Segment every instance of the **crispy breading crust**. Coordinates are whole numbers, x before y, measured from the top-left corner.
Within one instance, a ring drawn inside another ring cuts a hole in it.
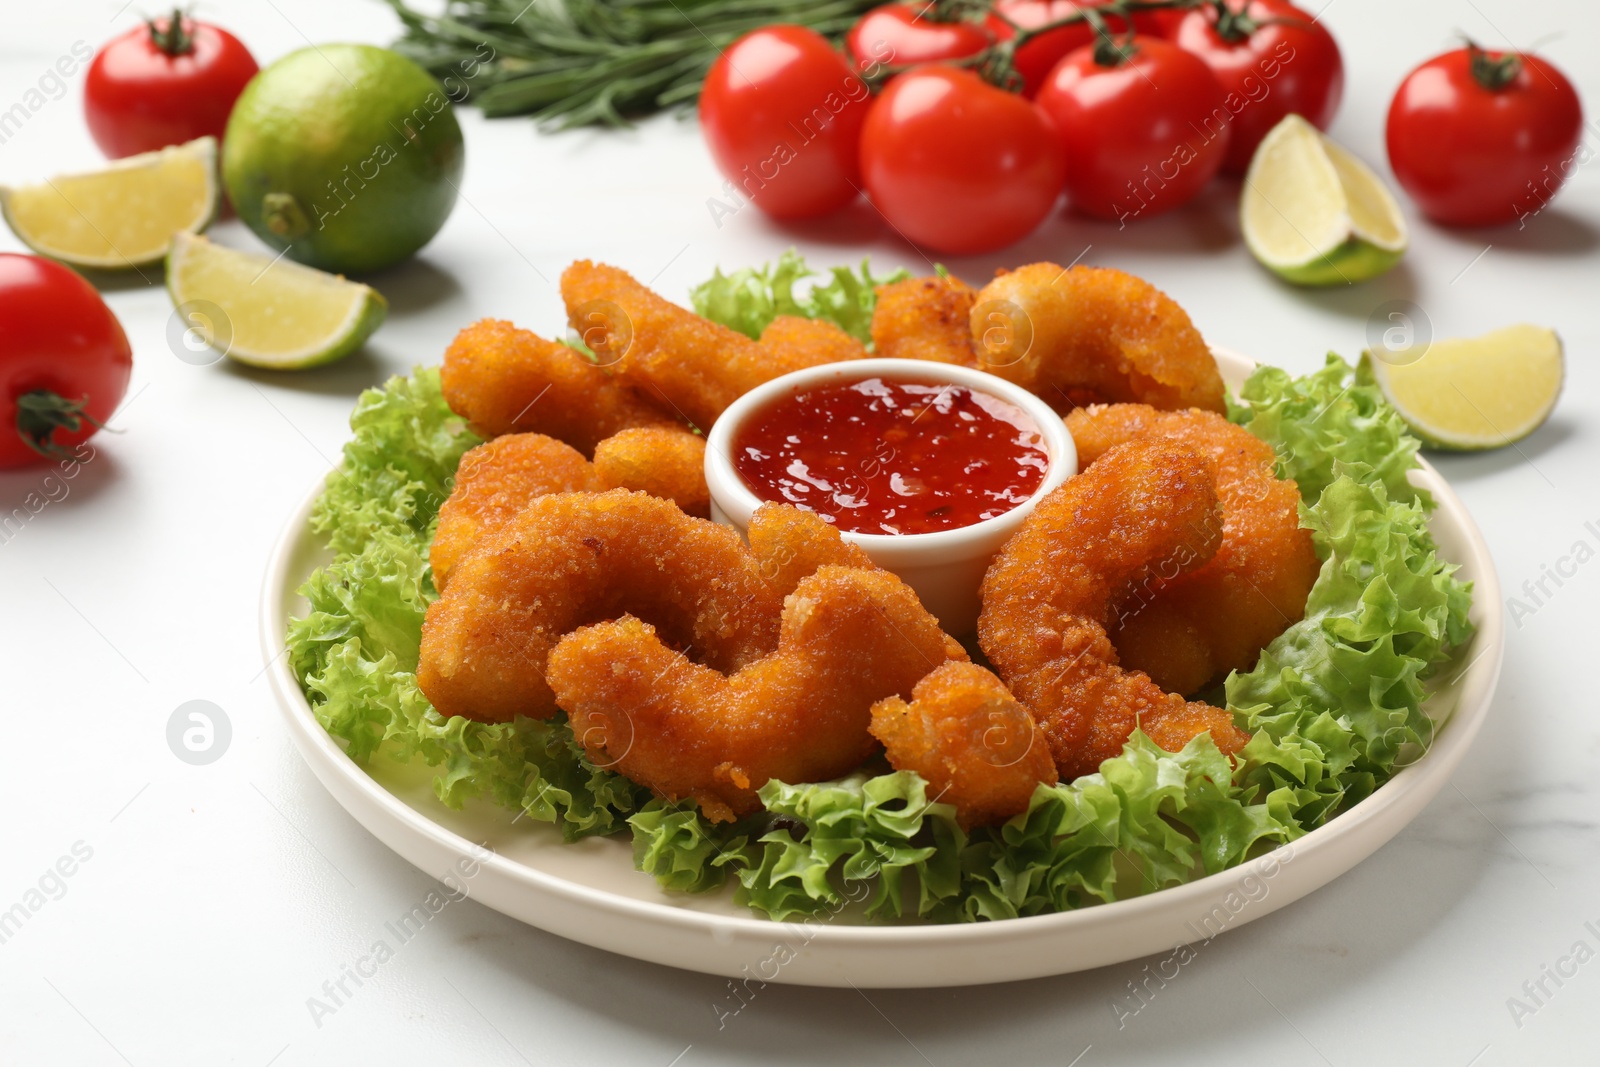
[[[567,345],[547,340],[502,320],[485,319],[461,331],[446,351],[441,371],[442,392],[452,411],[466,419],[481,436],[490,437],[519,432],[538,432],[562,441],[590,456],[598,442],[624,429],[640,426],[678,426],[682,423]]]
[[[671,502],[623,489],[602,493],[562,493],[535,498],[506,525],[478,541],[453,567],[446,590],[425,614],[417,678],[422,691],[442,714],[502,722],[519,715],[543,719],[557,713],[556,701],[545,679],[545,659],[561,636],[589,623],[631,614],[653,622],[674,646],[719,670],[735,671],[776,647],[781,599],[762,577],[759,563],[732,528],[687,516]]]
[[[704,432],[733,401],[756,386],[788,372],[810,366],[865,356],[865,349],[831,324],[792,319],[774,321],[761,341],[755,341],[666,300],[618,268],[579,260],[564,270],[560,285],[570,321],[595,351],[601,362],[612,367],[618,380],[633,387]]]
[[[439,510],[438,524],[429,554],[436,588],[444,590],[454,564],[476,541],[506,524],[535,497],[550,493],[588,491],[600,488],[590,465],[579,452],[561,441],[537,433],[504,435],[468,451],[460,461],[451,495]]]
[[[653,496],[674,501],[686,514],[709,519],[710,497],[704,471],[706,439],[678,426],[651,426],[623,430],[595,445],[593,465],[598,489],[621,488],[645,492]]]
[[[792,593],[800,581],[826,564],[871,569],[876,566],[865,551],[857,545],[844,541],[837,529],[824,521],[815,513],[784,504],[765,503],[755,511],[747,528],[747,538],[752,551],[761,563],[763,575],[780,595]]]
[[[1306,600],[1320,570],[1311,535],[1299,522],[1300,493],[1294,482],[1275,477],[1275,451],[1266,442],[1220,416],[1205,411],[1159,412],[1145,405],[1114,405],[1074,411],[1066,418],[1082,465],[1090,466],[1115,445],[1151,434],[1186,446],[1213,460],[1222,508],[1223,538],[1214,558],[1158,590],[1135,589],[1118,604],[1110,635],[1125,665],[1146,671],[1165,690],[1192,694],[1236,669],[1249,670],[1262,648],[1303,615]]]
[[[1119,270],[1078,266],[1068,269],[1046,261],[1001,273],[977,294],[970,326],[982,368],[1028,389],[1062,411],[1097,402],[1138,402],[1168,411],[1194,407],[1225,413],[1224,386],[1214,357],[1182,307],[1148,282]],[[1012,320],[1001,330],[991,321],[996,317]]]
[[[785,602],[777,650],[731,674],[692,662],[663,643],[653,627],[631,616],[584,628],[563,638],[549,657],[549,680],[579,739],[595,764],[613,769],[671,799],[693,797],[710,819],[727,820],[759,809],[757,790],[772,777],[791,782],[825,781],[859,766],[876,745],[868,730],[872,705],[884,697],[910,693],[920,678],[945,660],[966,657],[901,581],[887,571],[827,566],[802,580]]]
[[[930,276],[909,279],[879,287],[871,325],[875,354],[880,357],[916,359],[977,367],[979,363],[969,321],[978,292],[955,277]]]
[[[1159,746],[1175,751],[1207,729],[1221,750],[1231,755],[1248,740],[1224,710],[1162,691],[1144,672],[1123,669],[1106,631],[1117,603],[1133,588],[1157,588],[1213,558],[1222,540],[1222,521],[1212,461],[1174,442],[1146,437],[1114,448],[1042,501],[996,557],[984,579],[978,630],[980,646],[1010,690],[1031,709],[1047,737],[1063,780],[1094,772],[1103,760],[1116,756],[1137,725]]]
[[[1026,809],[1038,784],[1055,785],[1059,777],[1048,743],[1031,714],[990,670],[968,662],[951,661],[926,675],[915,686],[910,703],[895,695],[873,706],[870,731],[885,747],[887,757],[893,768],[917,772],[928,782],[930,795],[957,808],[957,819],[964,828],[1000,822]]]

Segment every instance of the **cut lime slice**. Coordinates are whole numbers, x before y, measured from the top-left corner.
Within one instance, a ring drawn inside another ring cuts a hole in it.
[[[212,221],[217,207],[218,189],[215,139],[205,136],[189,143],[122,159],[97,172],[52,178],[40,184],[0,190],[0,209],[17,237],[35,252],[75,267],[104,270],[125,270],[160,262],[167,253],[175,234],[200,232]]]
[[[388,308],[385,299],[372,288],[280,258],[275,259],[225,248],[197,235],[180,234],[173,242],[167,265],[167,287],[184,326],[214,349],[241,363],[272,369],[296,369],[332,362],[357,349],[381,324]]]
[[[1407,249],[1408,231],[1394,196],[1372,170],[1301,117],[1292,113],[1275,126],[1257,148],[1246,176],[1241,201],[1241,227],[1246,244],[1261,263],[1291,283],[1314,286],[1356,283],[1390,270]]]
[[[1425,348],[1421,357],[1403,364],[1389,362],[1369,351],[1364,356],[1364,366],[1415,434],[1427,445],[1440,450],[1475,451],[1498,448],[1524,439],[1545,422],[1557,402],[1564,381],[1564,353],[1560,339],[1551,329],[1525,324],[1503,328],[1475,338],[1434,341]]]

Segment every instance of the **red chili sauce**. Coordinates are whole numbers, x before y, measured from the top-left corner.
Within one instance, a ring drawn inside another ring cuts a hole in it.
[[[732,441],[734,467],[747,486],[761,499],[794,505],[815,512],[842,531],[876,534],[917,534],[964,527],[1006,513],[1027,500],[1044,480],[1049,458],[1039,426],[1022,408],[995,396],[963,386],[877,378],[828,383],[779,399],[749,416]]]

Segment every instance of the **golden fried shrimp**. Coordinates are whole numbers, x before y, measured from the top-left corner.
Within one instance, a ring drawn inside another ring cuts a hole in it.
[[[973,341],[969,320],[977,292],[957,278],[931,276],[909,279],[879,287],[871,325],[875,354],[880,357],[905,358],[951,363],[972,367],[978,366],[978,353]]]
[[[417,679],[423,692],[442,714],[502,722],[519,715],[546,719],[558,709],[545,675],[545,658],[560,637],[585,624],[632,614],[654,623],[673,646],[721,671],[735,671],[775,648],[782,601],[762,577],[759,565],[733,528],[688,516],[670,502],[641,493],[616,490],[603,493],[565,493],[536,497],[499,530],[480,539],[454,564],[446,590],[425,614]]]
[[[1056,785],[1058,777],[1051,751],[1032,715],[989,670],[968,662],[948,661],[917,682],[909,703],[897,695],[880,701],[872,707],[870,731],[884,745],[889,763],[896,769],[917,772],[928,782],[934,799],[954,806],[963,829],[1002,821],[1026,809],[1038,784]]]
[[[575,350],[499,320],[485,319],[461,331],[446,351],[440,374],[443,396],[453,412],[467,420],[478,433],[488,438],[516,432],[537,432],[556,438],[589,455],[599,441],[627,428],[650,425],[682,425]]]
[[[591,491],[599,488],[589,462],[577,451],[561,441],[540,434],[524,433],[504,435],[468,451],[460,461],[451,495],[441,507],[430,557],[436,587],[442,591],[457,560],[479,539],[503,526],[534,498],[550,493]]]
[[[688,515],[709,519],[710,496],[704,473],[705,438],[679,426],[652,426],[625,429],[595,445],[593,467],[599,489],[621,488],[642,491],[674,502]]]
[[[1152,435],[1177,442],[1211,458],[1215,466],[1217,491],[1222,504],[1222,541],[1212,560],[1155,590],[1136,589],[1119,604],[1110,634],[1124,665],[1145,671],[1165,690],[1192,694],[1228,671],[1250,669],[1262,648],[1302,616],[1308,594],[1320,570],[1310,531],[1299,526],[1299,494],[1296,483],[1275,476],[1275,451],[1266,442],[1215,414],[1199,411],[1164,413],[1144,405],[1114,405],[1074,411],[1066,418],[1082,465],[1089,466],[1121,442]]]
[[[803,580],[785,601],[777,650],[731,674],[693,662],[661,641],[655,627],[631,616],[591,626],[565,636],[549,655],[549,681],[577,736],[596,765],[612,768],[669,799],[693,798],[710,819],[728,820],[760,808],[756,791],[772,777],[789,782],[821,781],[840,776],[858,766],[876,747],[868,728],[872,704],[888,696],[909,693],[920,678],[943,661],[966,656],[899,579],[887,571],[827,566]]]
[[[758,343],[775,363],[786,368],[782,373],[810,366],[866,358],[868,353],[864,345],[844,330],[827,320],[778,315],[763,331]],[[767,374],[764,380],[769,380],[777,374]]]
[[[998,276],[978,293],[970,325],[982,368],[1032,391],[1061,411],[1096,402],[1139,402],[1169,411],[1194,407],[1224,413],[1224,386],[1213,355],[1183,309],[1150,283],[1119,270],[1037,263]],[[992,319],[1009,318],[1007,328],[997,329]]]
[[[768,330],[768,335],[760,343],[666,300],[618,268],[579,260],[562,272],[561,287],[570,321],[603,363],[613,367],[617,380],[631,385],[704,432],[728,405],[753,387],[789,371],[841,359],[844,353],[863,350],[839,330],[779,319]]]
[[[1224,753],[1233,754],[1247,741],[1226,711],[1163,691],[1145,673],[1122,668],[1107,632],[1117,606],[1131,589],[1157,588],[1213,558],[1221,544],[1223,526],[1212,461],[1183,446],[1156,438],[1141,438],[1112,449],[1041,502],[997,555],[984,578],[978,630],[980,646],[1011,691],[1030,708],[1043,730],[1063,780],[1094,772],[1102,761],[1117,755],[1137,725],[1160,747],[1174,751],[1205,730]]]
[[[786,596],[794,591],[801,580],[827,565],[872,569],[876,566],[861,547],[843,540],[838,530],[824,521],[815,513],[788,505],[768,502],[761,505],[753,514],[746,532],[751,551],[760,563],[763,575],[779,596]]]

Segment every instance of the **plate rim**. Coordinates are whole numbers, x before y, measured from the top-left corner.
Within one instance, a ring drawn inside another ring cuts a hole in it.
[[[1426,458],[1418,456],[1421,473],[1439,503],[1433,515],[1448,513],[1470,553],[1474,580],[1473,616],[1481,649],[1460,670],[1461,698],[1427,750],[1367,797],[1335,819],[1250,861],[1151,893],[1089,907],[988,922],[899,925],[831,924],[716,913],[631,898],[531,867],[482,847],[418,812],[357,765],[321,726],[288,666],[284,601],[308,576],[286,573],[327,477],[321,477],[292,512],[276,537],[263,577],[259,618],[262,653],[277,702],[298,748],[321,783],[353,818],[413,865],[422,866],[386,840],[323,779],[323,772],[337,773],[345,784],[404,828],[427,839],[436,848],[474,859],[528,890],[549,894],[574,904],[705,936],[744,935],[765,942],[802,932],[807,950],[955,947],[976,943],[1066,936],[1080,928],[1139,921],[1153,913],[1200,903],[1274,857],[1283,867],[1300,855],[1334,851],[1384,809],[1413,798],[1417,810],[1350,864],[1288,900],[1240,916],[1238,926],[1321,887],[1363,861],[1400,831],[1448,781],[1470,748],[1492,704],[1504,656],[1504,615],[1483,608],[1500,603],[1500,584],[1486,540],[1457,494]],[[1255,362],[1226,349],[1213,348],[1221,363],[1251,369]],[[786,979],[809,984],[830,984],[823,980]],[[313,751],[324,760],[321,768],[311,761]],[[687,960],[676,966],[706,970]],[[575,937],[569,930],[551,930],[560,936]],[[1065,961],[1058,974],[1077,968]]]

